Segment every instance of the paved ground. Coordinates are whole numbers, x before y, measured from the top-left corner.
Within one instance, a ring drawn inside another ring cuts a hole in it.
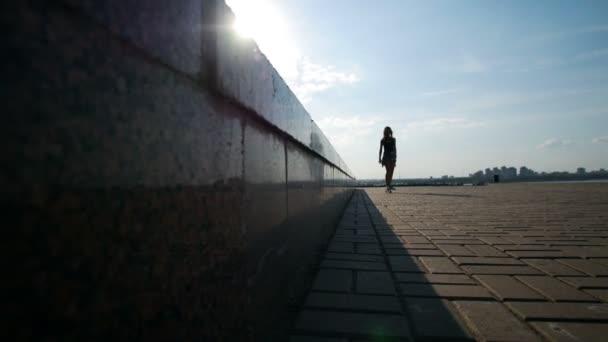
[[[299,315],[292,337],[292,341],[358,341],[463,339],[513,341],[608,341],[608,201],[608,184],[600,184],[504,184],[481,187],[435,187],[401,188],[389,195],[377,188],[359,190],[349,204],[321,263],[312,289]]]

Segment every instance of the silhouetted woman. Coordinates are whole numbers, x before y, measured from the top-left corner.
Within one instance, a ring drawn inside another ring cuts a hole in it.
[[[386,184],[386,192],[392,192],[393,188],[391,184],[393,176],[393,172],[396,165],[396,141],[393,135],[392,129],[388,126],[384,128],[383,137],[380,142],[379,161],[386,170],[386,174],[385,178]],[[384,154],[382,154],[383,148],[384,150]]]

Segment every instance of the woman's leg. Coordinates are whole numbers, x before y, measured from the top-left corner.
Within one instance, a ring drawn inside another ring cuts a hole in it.
[[[390,161],[392,162],[387,163],[387,170],[386,179],[387,187],[391,187],[392,183],[393,174],[395,166],[395,162]]]
[[[388,163],[386,164],[385,165],[386,172],[385,177],[385,182],[387,189],[390,185],[389,184],[389,165]]]

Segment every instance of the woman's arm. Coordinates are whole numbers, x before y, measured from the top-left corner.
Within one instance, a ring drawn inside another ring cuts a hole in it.
[[[381,160],[382,150],[383,148],[382,139],[380,143],[379,156],[379,163],[383,162]]]

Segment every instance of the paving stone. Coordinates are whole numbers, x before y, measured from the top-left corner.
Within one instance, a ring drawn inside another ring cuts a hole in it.
[[[582,273],[562,264],[550,259],[522,259],[520,260],[540,270],[549,275],[554,276],[573,276],[584,275]]]
[[[507,302],[506,304],[523,319],[528,320],[564,320],[574,321],[578,320],[599,321],[604,321],[608,322],[608,304],[588,303],[577,303],[525,302]]]
[[[342,243],[346,242],[355,243],[359,242],[364,243],[377,243],[378,241],[376,237],[370,236],[335,236],[332,240],[331,242],[338,242]]]
[[[604,302],[608,302],[608,289],[586,289],[583,291],[598,298],[602,301]]]
[[[505,237],[503,237],[487,236],[481,237],[476,237],[480,240],[485,242],[491,245],[508,245],[513,243]]]
[[[400,273],[396,272],[394,275],[397,282],[410,283],[416,283],[449,284],[474,285],[477,284],[475,281],[468,276],[463,274],[424,274],[404,273]]]
[[[399,243],[403,242],[399,239],[399,237],[395,235],[390,235],[388,236],[381,236],[379,237],[381,242],[384,244],[385,243]]]
[[[458,265],[525,265],[517,259],[511,258],[485,257],[451,257]]]
[[[451,273],[460,274],[465,272],[454,264],[449,258],[445,257],[419,257],[420,261],[424,264],[431,273]]]
[[[405,243],[412,244],[429,244],[430,242],[426,237],[420,236],[402,236],[401,238]]]
[[[495,245],[494,247],[502,251],[550,251],[548,252],[555,251],[561,251],[561,249],[558,249],[554,247],[549,247],[545,245]]]
[[[562,251],[508,251],[507,253],[517,258],[557,258],[578,257],[574,253]]]
[[[366,311],[376,311],[397,313],[401,313],[401,306],[397,297],[391,296],[381,296],[354,294],[331,293],[311,292],[307,298],[305,304],[306,307],[313,308],[319,308]]]
[[[296,325],[296,330],[301,331],[350,335],[368,336],[372,338],[395,337],[410,338],[409,328],[407,320],[403,316],[397,315],[392,315],[365,313],[303,310],[298,317]]]
[[[364,254],[383,255],[382,250],[379,244],[363,243],[356,243],[356,252],[359,253]]]
[[[508,266],[486,265],[471,265],[462,267],[468,274],[485,274],[508,275],[543,275],[540,271],[528,266]]]
[[[356,270],[376,270],[383,271],[387,270],[385,263],[373,262],[358,261],[342,260],[326,260],[328,259],[322,261],[321,268],[351,269]]]
[[[557,278],[568,283],[578,288],[608,288],[608,278],[580,277],[560,277]]]
[[[433,244],[429,243],[411,244],[405,243],[400,247],[410,250],[419,249],[429,249],[436,250],[437,248],[438,247]]]
[[[486,245],[485,242],[475,239],[433,239],[433,242],[438,245]]]
[[[335,235],[338,236],[354,236],[355,234],[355,229],[342,229],[338,228],[340,229],[336,229]]]
[[[465,247],[471,250],[476,254],[479,256],[488,257],[506,257],[510,256],[493,247],[488,245],[466,245]]]
[[[501,300],[546,300],[543,296],[510,276],[502,275],[479,275],[474,277],[478,280]]]
[[[597,263],[608,266],[608,259],[606,258],[594,258],[592,261],[596,263]]]
[[[354,244],[349,242],[333,242],[329,245],[328,251],[331,252],[354,253]]]
[[[477,255],[470,250],[460,245],[437,245],[437,247],[443,251],[446,255],[451,256],[474,256]]]
[[[405,256],[388,256],[389,262],[393,271],[406,272],[415,272],[424,273],[424,268],[416,262],[413,257]]]
[[[356,235],[359,236],[375,236],[376,234],[377,233],[373,230],[375,229],[356,229]]]
[[[561,342],[578,342],[582,341],[591,342],[601,342],[606,341],[606,336],[608,336],[608,324],[604,323],[587,323],[565,322],[534,322],[530,324],[550,341]]]
[[[458,315],[447,300],[432,298],[408,298],[406,301],[406,308],[411,319],[411,328],[415,336],[420,339],[468,339],[472,338],[464,324],[458,319]]]
[[[295,335],[290,337],[289,341],[292,342],[349,342],[348,339],[344,338],[321,337],[315,336],[311,336]]]
[[[357,254],[345,253],[333,253],[329,252],[324,255],[325,259],[340,260],[364,261],[379,262],[384,262],[384,257],[380,255]]]
[[[527,326],[521,322],[501,304],[496,302],[470,301],[453,301],[454,305],[464,317],[466,322],[478,339],[486,341],[540,341],[541,339]]]
[[[356,292],[363,294],[382,294],[393,295],[396,293],[392,278],[390,272],[375,272],[357,271],[356,276]]]
[[[318,273],[313,284],[313,289],[320,291],[327,291],[350,292],[352,285],[352,271],[348,270],[320,269]]]
[[[400,255],[423,256],[445,256],[442,252],[438,250],[426,249],[416,249],[396,248],[385,248],[386,255]]]
[[[597,263],[592,262],[588,260],[578,259],[559,259],[558,261],[569,266],[573,268],[594,276],[608,276],[608,266]]]
[[[523,245],[544,245],[544,243],[536,242],[532,241],[528,238],[521,237],[509,236],[510,237],[506,237],[513,242],[513,243]],[[529,231],[529,229],[521,229],[524,231]]]
[[[437,297],[454,299],[458,298],[462,299],[466,298],[473,299],[492,299],[492,296],[484,287],[476,285],[459,285],[451,284],[447,285],[443,284],[426,284],[404,283],[400,283],[399,286],[402,294],[407,297]]]

